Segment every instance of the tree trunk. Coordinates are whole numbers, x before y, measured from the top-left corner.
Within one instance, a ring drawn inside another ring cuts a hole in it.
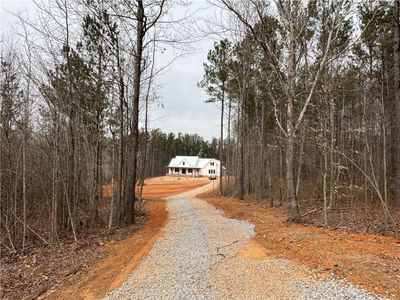
[[[124,128],[124,92],[125,94],[124,87],[125,87],[124,82],[121,63],[119,45],[119,40],[117,37],[116,44],[117,66],[118,70],[119,88],[119,132],[120,136],[119,153],[118,179],[118,219],[121,221],[122,216],[121,211],[123,206],[124,192],[124,173],[125,165]]]
[[[53,154],[52,177],[52,205],[51,228],[51,241],[55,243],[58,239],[57,225],[58,226],[57,220],[58,202],[58,168],[58,142],[59,134],[58,125],[59,127],[57,113],[55,113],[55,117],[54,128],[55,137],[53,141]]]
[[[259,152],[260,158],[260,170],[259,175],[260,177],[258,190],[259,194],[259,198],[262,199],[264,195],[265,179],[266,164],[266,160],[265,141],[265,105],[264,101],[262,101],[261,114],[261,122],[259,130],[260,134]]]
[[[146,167],[147,161],[148,155],[147,157],[149,139],[148,128],[148,114],[149,100],[152,82],[154,74],[155,58],[155,44],[154,46],[152,56],[152,64],[150,72],[150,76],[147,88],[147,91],[145,101],[145,113],[144,130],[145,136],[142,162],[140,180],[140,188],[139,195],[138,208],[139,212],[141,211],[143,191],[145,178],[146,176]],[[155,35],[154,38],[155,40]]]
[[[115,141],[115,134],[116,133],[112,132],[112,142],[113,140],[112,147],[112,159],[111,157],[112,164],[112,168],[111,187],[111,198],[110,209],[108,226],[108,230],[112,229],[114,213],[115,209],[114,210],[115,202],[114,180],[115,166]]]
[[[76,179],[75,168],[76,167],[75,160],[76,153],[75,152],[76,149],[75,144],[75,111],[74,106],[71,102],[73,101],[72,88],[73,85],[72,80],[72,66],[70,60],[69,32],[69,21],[68,10],[66,2],[64,2],[65,21],[66,35],[66,41],[65,52],[67,64],[68,72],[68,90],[67,99],[70,105],[69,116],[69,132],[71,144],[70,159],[69,163],[70,165],[69,176],[70,178],[63,181],[64,186],[64,190],[68,216],[66,220],[70,219],[70,223],[73,236],[75,241],[77,241],[77,237],[75,229],[75,224],[74,219],[71,208],[71,201],[76,202],[74,201],[75,195],[75,183]]]
[[[223,195],[223,145],[224,141],[223,136],[224,115],[225,93],[225,86],[222,90],[221,108],[220,127],[220,142],[219,149],[220,171],[219,190],[219,194],[222,195]],[[224,87],[224,83],[223,82],[223,84]]]
[[[26,229],[27,215],[26,208],[27,210],[26,188],[27,187],[26,180],[27,173],[26,170],[27,159],[26,158],[27,149],[28,121],[28,107],[30,88],[30,81],[28,78],[27,87],[27,92],[24,105],[24,110],[23,141],[23,149],[22,158],[23,162],[22,179],[23,180],[22,184],[23,216],[23,230],[22,249],[26,248],[25,247],[26,239]]]
[[[294,97],[295,93],[294,89],[295,79],[295,53],[296,49],[295,44],[295,38],[294,25],[290,20],[289,45],[288,77],[287,111],[287,135],[286,139],[287,143],[286,156],[286,174],[287,188],[289,207],[289,219],[294,222],[300,222],[301,218],[299,211],[295,190],[294,179],[294,145],[295,141],[294,122]]]
[[[395,146],[396,150],[395,152],[396,156],[395,163],[396,161],[395,169],[396,167],[395,174],[394,187],[395,197],[395,205],[400,207],[400,0],[395,1],[394,16],[393,20],[394,24],[394,47],[393,51],[394,67],[394,82],[395,104],[395,122],[396,129]]]
[[[145,32],[144,23],[144,9],[142,0],[138,0],[137,3],[138,7],[137,9],[136,48],[136,53],[134,71],[134,85],[133,106],[132,129],[132,136],[131,140],[132,148],[131,162],[130,167],[128,181],[129,179],[129,189],[128,216],[127,214],[129,224],[134,224],[134,207],[136,190],[137,168],[137,159],[139,139],[139,130],[138,126],[140,94],[141,76],[141,69],[143,50],[143,41]]]
[[[227,185],[229,190],[230,188],[230,179],[232,163],[231,152],[231,133],[230,135],[231,129],[231,97],[229,97],[228,106],[228,115],[227,134],[227,142],[228,140],[227,147],[227,152],[226,167],[227,173],[226,171],[227,179]]]
[[[92,209],[92,218],[95,223],[98,218],[98,207],[101,200],[102,189],[101,174],[101,137],[100,118],[100,113],[101,112],[97,111],[97,118],[96,123],[97,121],[96,129],[97,133],[96,142],[95,174],[95,182],[96,186],[95,199],[94,206]]]
[[[240,156],[239,161],[240,176],[239,185],[240,183],[239,190],[239,197],[240,199],[244,199],[244,138],[244,97],[242,97],[240,112],[239,113],[241,118],[240,123]]]
[[[296,197],[298,198],[299,196],[301,179],[301,175],[303,163],[304,149],[305,140],[306,130],[306,124],[302,124],[304,125],[301,128],[301,136],[299,152],[299,156],[297,173],[296,190]]]

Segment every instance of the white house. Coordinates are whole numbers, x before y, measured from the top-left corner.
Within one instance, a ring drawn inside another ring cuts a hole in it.
[[[177,156],[174,158],[172,158],[167,168],[167,175],[183,176],[202,177],[215,177],[220,175],[220,161],[216,159],[212,158],[200,158],[197,156]]]

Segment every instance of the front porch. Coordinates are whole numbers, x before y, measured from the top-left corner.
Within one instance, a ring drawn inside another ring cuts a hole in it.
[[[191,168],[173,167],[167,167],[167,175],[172,176],[184,176],[195,177],[199,177],[199,170],[201,169],[195,168]]]

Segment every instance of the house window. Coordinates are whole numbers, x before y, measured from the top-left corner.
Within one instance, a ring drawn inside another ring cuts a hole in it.
[[[184,165],[185,165],[185,162],[181,163]]]
[[[179,171],[179,169],[177,168],[175,168],[175,173],[178,173]]]
[[[210,166],[214,166],[214,162],[210,162]]]
[[[189,168],[188,171],[188,173],[192,173],[192,169]]]

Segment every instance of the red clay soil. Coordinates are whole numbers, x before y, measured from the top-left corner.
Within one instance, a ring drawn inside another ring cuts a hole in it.
[[[143,256],[145,256],[152,247],[155,241],[160,234],[167,219],[167,212],[165,208],[165,202],[161,200],[150,200],[148,204],[149,219],[144,226],[136,231],[126,239],[121,241],[112,241],[106,244],[103,248],[107,254],[105,258],[101,260],[85,275],[71,285],[63,286],[47,296],[46,299],[98,299],[102,298],[110,291],[121,285],[138,264]]]
[[[203,198],[210,204],[221,210],[230,218],[247,220],[255,224],[256,235],[255,240],[264,247],[266,256],[273,258],[283,258],[311,267],[327,277],[333,273],[339,277],[344,277],[364,289],[379,295],[395,299],[400,299],[400,240],[393,238],[368,234],[337,231],[320,227],[314,227],[297,224],[285,223],[286,216],[281,210],[267,207],[261,203],[249,200],[240,200],[233,198],[216,196],[208,194]]]
[[[143,256],[151,249],[157,237],[161,234],[168,217],[164,202],[161,198],[180,193],[207,184],[210,180],[202,178],[158,177],[146,180],[144,188],[144,206],[145,214],[137,215],[137,223],[132,226],[117,228],[110,231],[101,228],[88,232],[82,233],[77,243],[66,240],[50,246],[37,246],[27,249],[22,253],[12,254],[0,253],[0,299],[100,299],[108,292],[117,287],[125,280],[138,264]],[[107,215],[111,191],[110,186],[105,186],[103,192],[103,212]]]
[[[143,193],[143,197],[146,199],[151,199],[165,197],[178,194],[201,186],[205,185],[211,181],[207,178],[199,178],[181,177],[166,176],[162,177],[158,177],[149,179],[145,181]]]
[[[113,241],[106,243],[103,249],[108,255],[90,269],[87,274],[74,281],[74,283],[60,287],[52,293],[46,294],[45,299],[99,299],[104,297],[107,293],[121,285],[128,277],[146,254],[150,251],[156,240],[162,233],[163,228],[167,220],[168,215],[165,206],[165,202],[161,198],[181,193],[209,183],[208,178],[157,177],[146,180],[144,186],[143,195],[149,216],[148,220],[144,225],[125,240],[115,242]],[[104,187],[105,196],[112,191],[109,187]]]

